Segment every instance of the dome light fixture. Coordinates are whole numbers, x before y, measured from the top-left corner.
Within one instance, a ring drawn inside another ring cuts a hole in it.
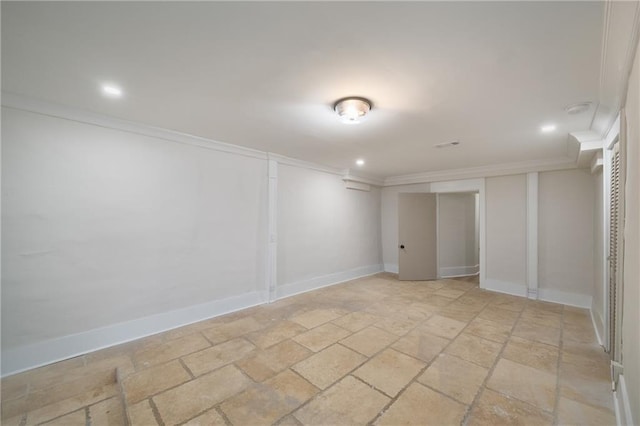
[[[336,101],[334,105],[334,109],[341,118],[344,123],[352,124],[356,124],[372,109],[372,103],[368,99],[361,97],[345,97]]]

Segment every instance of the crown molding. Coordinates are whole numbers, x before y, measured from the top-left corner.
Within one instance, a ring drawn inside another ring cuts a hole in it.
[[[322,172],[335,175],[341,176],[343,175],[343,171],[339,169],[315,163],[288,157],[270,152],[266,155],[268,155],[268,159],[277,161],[279,164],[291,166],[306,169]]]
[[[366,184],[380,187],[384,185],[384,180],[382,179],[364,175],[357,174],[353,174],[353,172],[349,169],[343,170],[343,175],[342,179],[346,182],[354,182]]]
[[[4,107],[63,119],[131,133],[178,143],[191,145],[226,153],[267,160],[267,153],[257,150],[175,131],[144,124],[133,122],[62,105],[36,99],[12,93],[2,92],[1,102]]]
[[[470,179],[475,178],[501,176],[534,172],[573,169],[577,168],[576,163],[569,158],[558,158],[560,159],[537,160],[486,166],[421,173],[389,177],[384,180],[384,186],[390,186],[421,183],[426,183],[451,180]]]

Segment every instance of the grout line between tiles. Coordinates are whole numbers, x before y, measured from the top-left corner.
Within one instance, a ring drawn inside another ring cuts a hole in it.
[[[565,307],[563,307],[561,319],[560,339],[559,348],[559,353],[557,363],[556,389],[556,393],[555,397],[553,413],[553,419],[554,425],[558,425],[558,412],[560,397],[560,385],[561,365],[563,354],[564,340],[564,325]]]
[[[148,400],[150,406],[152,410],[152,412],[159,426],[165,426],[164,420],[162,418],[158,409],[158,408],[152,398],[153,397],[149,397]]]
[[[501,359],[505,349],[509,342],[517,325],[521,319],[523,313],[526,308],[526,302],[524,308],[520,311],[510,330],[509,335],[502,344],[502,346],[496,357],[485,378],[474,398],[468,408],[461,422],[462,425],[466,425],[472,412],[476,407],[480,397],[484,392],[485,389],[488,389],[486,385],[492,376],[499,361]]]

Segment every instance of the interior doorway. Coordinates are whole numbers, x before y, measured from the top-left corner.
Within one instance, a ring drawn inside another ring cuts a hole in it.
[[[467,192],[441,193],[437,194],[437,246],[438,278],[448,278],[478,275],[480,268],[480,220],[479,195],[477,191]]]

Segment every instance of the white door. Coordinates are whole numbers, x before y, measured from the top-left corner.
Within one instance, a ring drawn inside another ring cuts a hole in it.
[[[437,239],[436,194],[416,193],[400,193],[398,206],[399,232],[399,280],[432,280],[437,278]]]

